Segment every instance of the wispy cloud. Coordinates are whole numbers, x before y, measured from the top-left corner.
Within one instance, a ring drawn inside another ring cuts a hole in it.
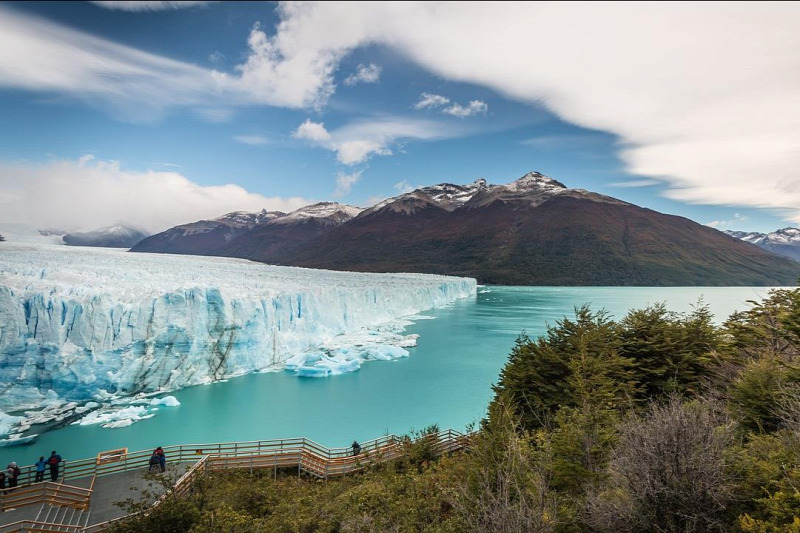
[[[485,102],[478,100],[469,101],[469,104],[465,106],[455,103],[453,105],[442,110],[443,113],[452,115],[460,118],[464,118],[481,114],[485,114],[488,110],[488,106]]]
[[[446,123],[429,120],[394,116],[388,116],[354,121],[331,132],[326,129],[323,123],[316,123],[307,118],[291,135],[296,138],[307,140],[318,146],[336,152],[338,161],[346,165],[362,163],[374,155],[388,156],[393,154],[391,146],[400,139],[431,140],[451,138],[467,134],[472,130],[465,128],[459,128]]]
[[[439,109],[441,113],[447,114],[461,118],[464,118],[480,114],[485,114],[488,110],[488,105],[484,102],[480,100],[473,100],[463,107],[460,103],[453,102],[449,107],[444,107],[451,103],[450,99],[444,96],[438,94],[423,92],[413,108],[420,110],[425,109]]]
[[[611,143],[608,134],[598,133],[551,134],[533,137],[522,140],[520,144],[532,147],[541,150],[570,150],[577,149],[581,150],[595,148],[605,144],[610,145]]]
[[[427,109],[440,107],[446,105],[451,101],[448,98],[441,95],[423,92],[420,96],[418,102],[414,105],[415,109]]]
[[[269,138],[262,135],[254,134],[249,135],[240,135],[232,137],[238,142],[244,144],[255,146],[267,145],[271,143],[271,141]]]
[[[716,228],[722,228],[729,227],[748,220],[747,216],[740,215],[739,213],[735,213],[733,220],[716,220],[704,223],[708,226]]]
[[[237,185],[229,184],[210,186],[199,185],[176,171],[163,171],[149,170],[143,172],[127,170],[117,161],[97,160],[90,154],[75,160],[55,160],[44,164],[0,163],[0,221],[30,224],[42,227],[77,229],[93,229],[122,221],[153,231],[161,231],[175,225],[195,220],[212,218],[235,210],[256,211],[267,209],[288,212],[309,203],[307,199],[268,197],[249,192]]]
[[[215,65],[220,65],[224,63],[227,59],[225,55],[219,51],[215,51],[208,55],[208,61]]]
[[[625,188],[632,188],[647,187],[662,184],[659,181],[651,179],[633,179],[633,180],[618,182],[609,183],[608,186],[612,187]]]
[[[92,1],[91,3],[100,7],[112,10],[118,10],[134,12],[175,10],[206,6],[217,2],[207,1],[191,1],[187,0],[175,1],[115,1]]]
[[[233,73],[226,73],[179,61],[124,45],[0,5],[0,87],[68,95],[123,120],[142,122],[158,120],[175,107],[192,107],[202,118],[213,121],[230,120],[232,107],[260,105],[294,108],[322,107],[334,90],[333,75],[340,59],[351,49],[346,46],[324,52],[321,59],[313,49],[310,54],[297,47],[287,33],[271,37],[256,23],[247,39],[248,52],[244,62],[236,66]],[[110,2],[112,8],[134,10],[171,9],[187,6],[179,2],[127,3]],[[289,19],[304,9],[302,5],[285,4],[278,10]],[[217,61],[221,56],[212,54],[210,61]]]
[[[347,173],[340,172],[337,174],[336,185],[337,183],[336,189],[333,194],[334,197],[341,197],[349,194],[352,188],[361,178],[363,171],[355,171],[357,172]]]
[[[375,64],[371,63],[368,65],[359,64],[355,73],[350,75],[344,80],[344,84],[348,86],[353,86],[359,83],[378,83],[382,69],[383,68]]]
[[[415,187],[412,186],[408,180],[404,180],[395,184],[392,186],[402,194],[415,190]]]

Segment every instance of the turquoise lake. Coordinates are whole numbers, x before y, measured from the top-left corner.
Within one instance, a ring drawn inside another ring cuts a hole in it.
[[[348,446],[354,439],[364,441],[389,433],[402,434],[434,424],[461,430],[483,417],[497,377],[517,336],[523,331],[533,337],[545,332],[546,324],[573,313],[574,306],[589,302],[593,309],[604,308],[617,318],[628,310],[663,301],[671,311],[688,312],[701,296],[720,323],[733,311],[747,309],[747,300],[757,300],[769,293],[767,288],[727,287],[650,288],[636,287],[487,287],[479,287],[477,297],[459,301],[446,308],[424,311],[432,320],[417,320],[406,332],[419,334],[418,346],[410,349],[411,357],[389,362],[367,362],[357,372],[323,378],[300,378],[282,371],[248,375],[220,383],[189,388],[172,393],[182,404],[178,407],[162,407],[154,417],[120,429],[106,429],[99,426],[69,426],[43,434],[31,445],[0,449],[0,465],[13,460],[26,465],[55,449],[67,460],[93,457],[98,451],[127,447],[132,451],[168,445],[270,439],[305,436],[330,447]]]

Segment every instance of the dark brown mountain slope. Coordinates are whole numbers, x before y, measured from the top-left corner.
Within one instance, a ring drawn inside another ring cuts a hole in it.
[[[301,250],[275,256],[279,263],[318,268],[383,272],[411,271],[474,276],[482,283],[536,285],[765,285],[796,283],[800,270],[790,262],[684,218],[666,215],[621,202],[607,202],[558,194],[535,207],[500,200],[475,208],[463,207],[452,212],[430,208],[408,215],[387,211],[356,218]]]
[[[798,283],[800,265],[690,220],[649,210],[606,196],[579,189],[569,189],[561,183],[534,171],[507,185],[489,185],[482,179],[468,185],[443,184],[422,188],[379,203],[365,211],[332,203],[317,204],[255,226],[221,243],[219,239],[205,251],[179,251],[175,241],[162,240],[159,251],[242,257],[269,263],[331,269],[378,272],[425,272],[476,277],[481,283],[539,285],[778,285]]]

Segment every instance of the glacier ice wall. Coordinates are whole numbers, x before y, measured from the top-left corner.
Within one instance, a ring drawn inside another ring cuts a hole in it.
[[[476,294],[476,283],[474,279],[416,274],[368,274],[270,266],[236,259],[126,253],[120,250],[5,243],[0,251],[0,410],[9,411],[68,401],[78,401],[107,394],[128,396],[141,392],[171,390],[268,368],[330,341],[338,335],[355,332]]]

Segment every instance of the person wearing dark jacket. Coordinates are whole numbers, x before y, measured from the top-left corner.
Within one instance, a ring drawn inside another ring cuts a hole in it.
[[[54,482],[58,480],[60,463],[62,462],[62,456],[58,455],[56,451],[52,451],[51,455],[47,462],[50,468],[51,480]]]
[[[154,453],[157,454],[159,458],[159,463],[161,473],[165,472],[166,468],[166,458],[165,453],[162,447],[159,446],[155,451]]]
[[[359,443],[358,442],[354,440],[352,444],[353,454],[355,456],[359,455],[361,451],[361,447]]]
[[[161,464],[161,460],[157,450],[154,450],[149,460],[149,473],[155,473],[160,472]]]
[[[19,476],[21,472],[19,468],[15,462],[11,462],[8,466],[6,472],[6,477],[8,481],[8,488],[15,488],[17,485],[18,476]]]

